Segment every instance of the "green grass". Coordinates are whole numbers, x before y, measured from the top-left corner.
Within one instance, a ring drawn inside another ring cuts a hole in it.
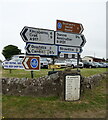
[[[20,70],[11,70],[11,74],[9,70],[4,70],[3,68],[2,73],[2,77],[12,77],[25,78],[31,78],[31,72],[30,71]],[[47,75],[47,74],[49,70],[50,69],[42,69],[39,71],[35,71],[33,72],[34,76],[34,78],[41,77],[45,75]]]
[[[91,90],[88,90],[83,93],[79,101],[69,102],[62,101],[57,97],[46,97],[48,98],[41,97],[39,98],[27,96],[9,96],[3,95],[3,100],[2,98],[3,105],[2,103],[3,109],[3,116],[6,118],[71,118],[72,116],[74,117],[76,113],[76,115],[81,117],[81,112],[83,117],[86,117],[89,113],[89,111],[93,113],[91,114],[95,114],[98,111],[105,111],[106,107],[106,79],[104,79],[104,80],[100,82],[100,86],[97,87]],[[100,115],[100,113],[99,113],[97,117],[101,116]],[[87,114],[84,116],[83,115],[85,113]],[[104,117],[104,114],[103,115]]]
[[[106,79],[105,79],[100,82],[100,86],[97,87],[91,90],[88,90],[83,93],[79,101],[69,102],[62,101],[57,97],[41,97],[39,98],[27,96],[11,96],[3,95],[2,100],[2,104],[3,108],[2,113],[5,118],[73,118],[77,117],[87,118],[87,116],[94,117],[101,117],[105,116],[106,102]],[[26,77],[30,78],[30,71],[20,70],[12,70],[12,72],[10,75],[9,70],[3,70],[2,73],[2,77],[20,77],[18,78]],[[80,69],[83,76],[90,76],[96,74],[102,73],[106,71],[106,69],[104,68],[94,68],[92,69]],[[34,77],[40,77],[46,75],[50,69],[42,69],[39,71],[34,72]],[[59,70],[64,70],[62,69],[56,69]],[[102,111],[101,115],[100,112],[100,111]]]
[[[12,69],[11,74],[9,70],[6,70],[2,69],[2,77],[11,77],[26,78],[31,78],[31,72],[30,71],[20,70],[13,70]],[[90,76],[96,74],[102,73],[106,71],[106,68],[95,68],[89,69],[83,68],[85,69],[79,69],[81,70],[81,74],[84,76]],[[52,71],[52,69],[41,69],[40,71],[36,71],[32,72],[34,73],[34,78],[36,78],[47,75],[48,73],[48,71]],[[63,69],[54,69],[58,71],[59,70],[65,70]]]
[[[98,74],[106,72],[107,69],[105,68],[93,68],[91,69],[87,68],[89,69],[84,68],[86,69],[81,69],[81,73],[82,75],[87,77],[95,74]]]

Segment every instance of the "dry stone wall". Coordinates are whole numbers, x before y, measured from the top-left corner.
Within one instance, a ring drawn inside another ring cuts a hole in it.
[[[27,78],[2,78],[2,93],[8,95],[25,96],[30,96],[41,97],[56,96],[60,97],[62,100],[64,96],[64,76],[67,74],[75,74],[71,71],[61,71],[59,72],[58,72],[54,74],[49,75],[38,78],[33,79]],[[81,93],[85,91],[84,90],[88,89],[92,89],[95,86],[99,85],[99,81],[106,77],[106,74],[104,73],[102,74],[95,75],[88,77],[82,77],[81,75]]]
[[[87,89],[91,89],[95,87],[100,85],[100,81],[106,78],[108,73],[101,73],[103,74],[98,74],[88,77],[82,77],[81,82],[81,93],[82,93]]]

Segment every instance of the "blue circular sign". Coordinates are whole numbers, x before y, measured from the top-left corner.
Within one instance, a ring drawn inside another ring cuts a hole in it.
[[[59,21],[58,23],[58,29],[61,29],[62,27],[62,25]]]
[[[30,64],[32,68],[37,68],[38,64],[38,60],[34,58],[32,60],[31,58]]]

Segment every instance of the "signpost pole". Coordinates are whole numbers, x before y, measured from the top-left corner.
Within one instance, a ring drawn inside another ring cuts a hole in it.
[[[12,72],[12,70],[10,68],[9,71],[10,75]]]
[[[79,53],[77,53],[77,71],[80,71],[78,70],[79,66]]]
[[[55,58],[53,56],[53,66],[55,62]],[[54,67],[53,70],[54,72]]]
[[[31,78],[34,78],[33,71],[31,71]]]

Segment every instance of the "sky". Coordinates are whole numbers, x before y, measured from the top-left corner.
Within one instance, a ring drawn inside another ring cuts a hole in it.
[[[84,31],[81,33],[85,36],[86,40],[86,43],[83,48],[82,46],[83,52],[81,53],[81,57],[87,56],[91,56],[101,58],[106,58],[106,4],[107,0],[0,0],[0,59],[3,60],[5,59],[2,54],[2,51],[5,46],[9,45],[13,45],[18,46],[18,48],[22,50],[23,53],[25,53],[25,49],[26,44],[22,39],[20,35],[20,33],[24,26],[39,28],[54,30],[56,31],[56,20],[62,20],[71,22],[80,23],[83,25]]]

